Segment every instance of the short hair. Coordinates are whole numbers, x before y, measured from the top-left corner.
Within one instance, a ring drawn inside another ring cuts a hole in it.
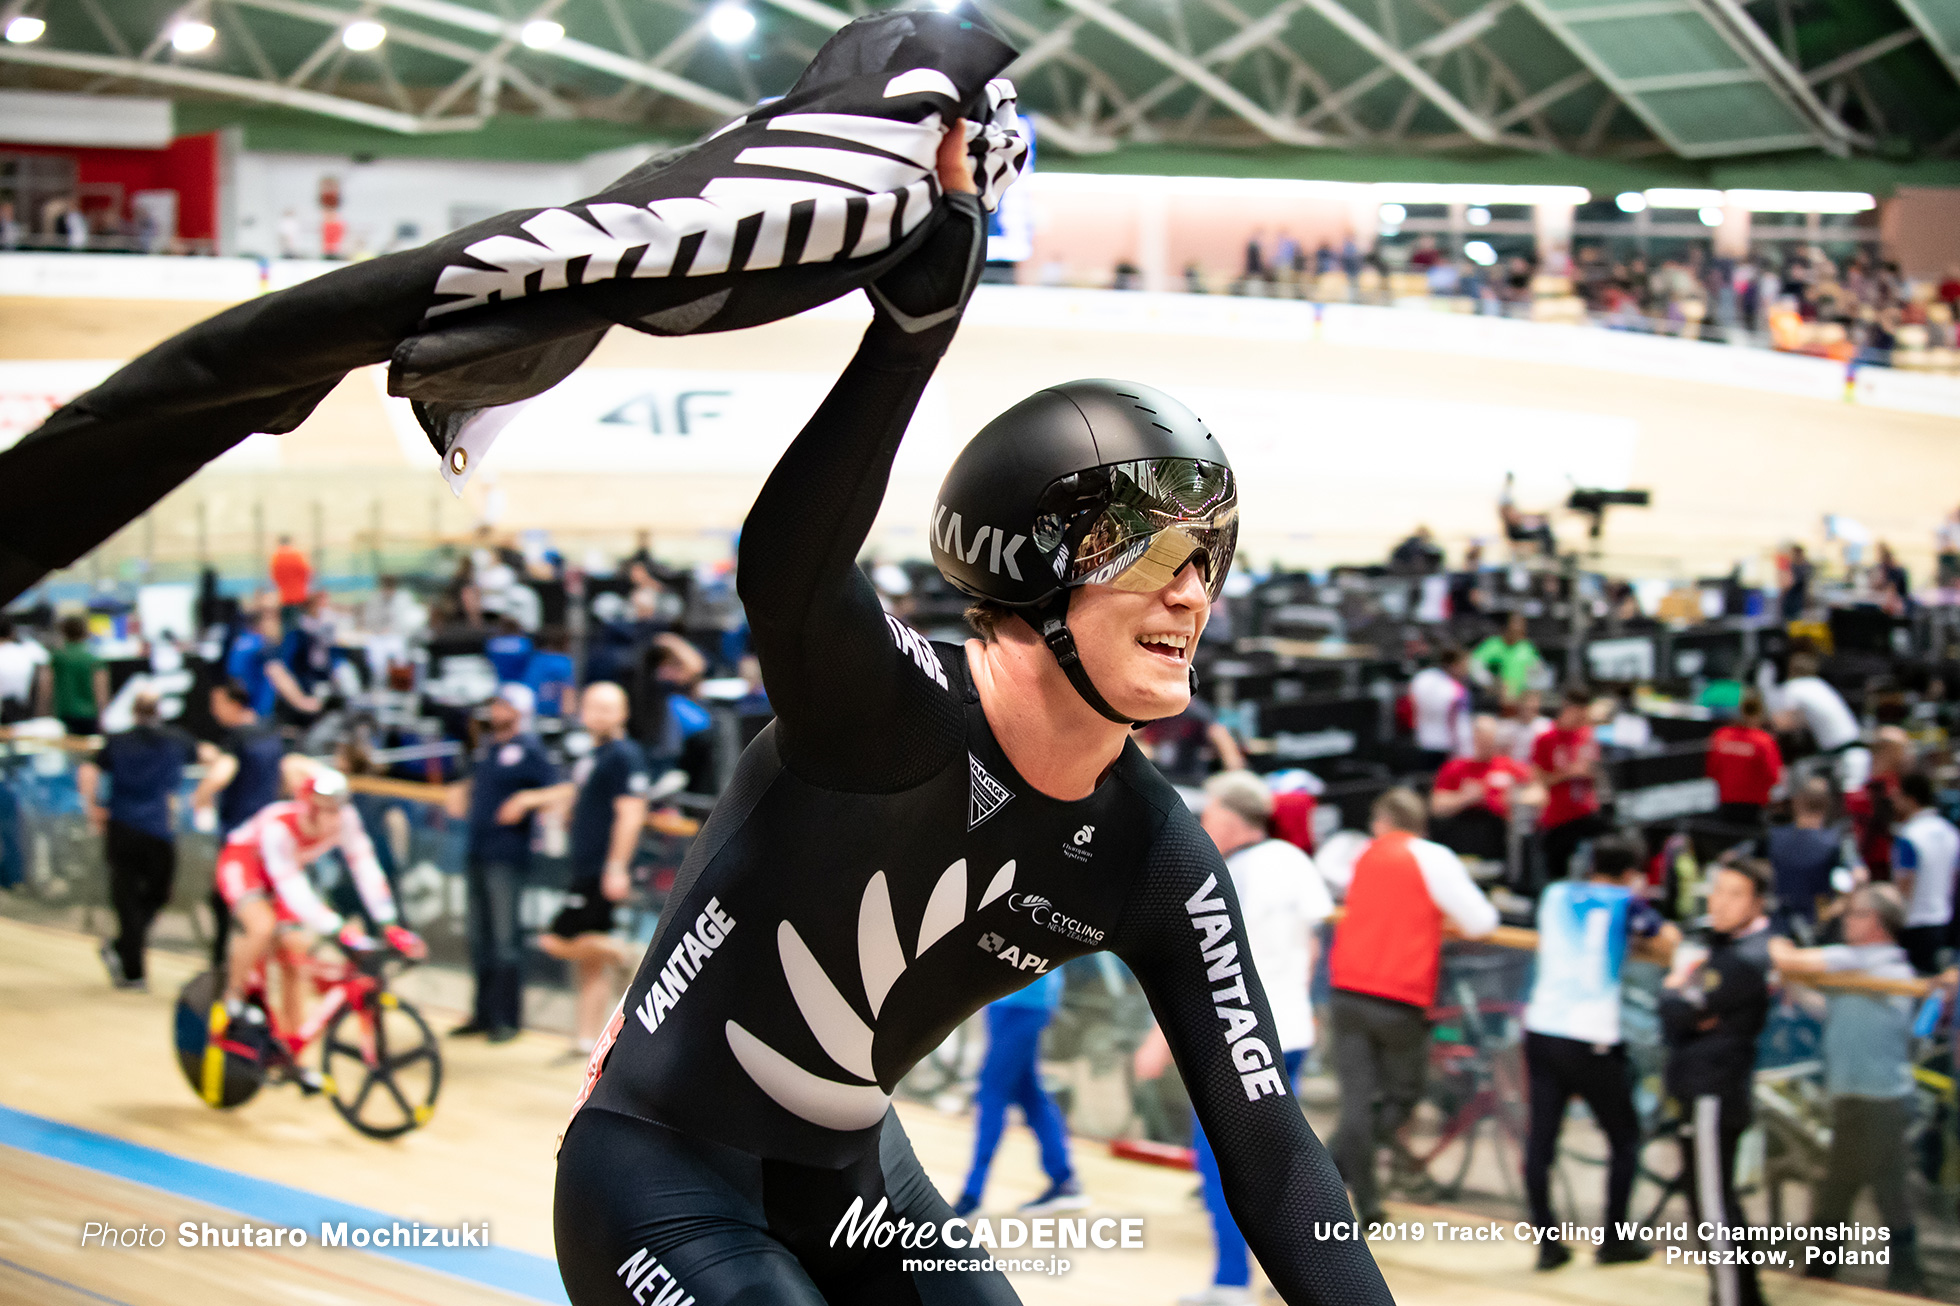
[[[992,600],[980,599],[965,609],[963,615],[968,624],[985,643],[996,642],[1002,625],[1017,614],[1015,609]]]
[[[1620,878],[1643,867],[1646,859],[1644,841],[1634,832],[1620,832],[1601,836],[1592,842],[1589,869],[1590,875]]]
[[[229,678],[212,685],[212,693],[222,696],[238,707],[250,707],[252,698],[251,692],[239,679]]]
[[[1918,808],[1933,808],[1936,802],[1935,794],[1930,776],[1921,771],[1914,771],[1903,776],[1899,782],[1900,793]]]
[[[1440,667],[1449,667],[1467,658],[1467,651],[1459,645],[1451,643],[1443,645],[1435,654],[1435,666]]]
[[[1905,901],[1897,887],[1890,883],[1881,882],[1864,885],[1853,891],[1849,899],[1850,904],[1869,907],[1889,937],[1896,941],[1906,928],[1907,913]]]
[[[1802,783],[1793,797],[1793,806],[1796,812],[1821,816],[1828,815],[1834,805],[1834,793],[1830,782],[1821,776],[1814,776]]]
[[[1427,827],[1426,807],[1421,797],[1412,789],[1405,786],[1397,786],[1384,792],[1375,799],[1371,807],[1371,820],[1382,820],[1399,830],[1418,835],[1425,834]]]
[[[1230,770],[1214,775],[1205,782],[1204,791],[1208,799],[1219,804],[1253,826],[1264,828],[1272,816],[1274,801],[1271,791],[1260,777],[1248,770]]]
[[[1593,698],[1590,688],[1582,684],[1570,684],[1563,690],[1561,698],[1562,706],[1573,707],[1590,708]]]
[[[1737,856],[1725,856],[1717,862],[1715,870],[1733,872],[1743,876],[1750,882],[1754,896],[1759,900],[1768,898],[1773,881],[1772,872],[1769,862],[1760,858]]]
[[[72,614],[62,619],[60,629],[63,638],[70,643],[84,642],[88,637],[88,622],[86,617],[78,614]]]
[[[1744,691],[1739,702],[1739,716],[1743,719],[1754,719],[1762,717],[1765,712],[1765,705],[1761,693],[1753,687]]]
[[[1807,651],[1799,651],[1791,654],[1788,663],[1788,677],[1799,678],[1818,675],[1822,664],[1814,653]]]
[[[144,724],[152,724],[158,720],[160,715],[160,698],[155,692],[146,690],[135,695],[131,702],[132,715],[137,722]]]

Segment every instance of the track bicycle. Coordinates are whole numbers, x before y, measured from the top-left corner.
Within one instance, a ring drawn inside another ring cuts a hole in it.
[[[284,1029],[267,997],[264,963],[259,967],[239,1012],[223,1010],[224,975],[209,970],[197,976],[181,991],[175,1014],[175,1039],[181,1069],[200,1099],[217,1109],[234,1108],[249,1100],[266,1081],[298,1083],[304,1093],[323,1093],[348,1125],[377,1140],[399,1137],[429,1123],[443,1080],[440,1049],[432,1030],[416,1008],[390,991],[390,977],[414,962],[385,944],[369,948],[335,948],[335,955],[307,954],[294,978],[317,996],[310,1012],[297,1029]],[[321,1049],[318,1073],[307,1072],[300,1060],[316,1042]]]

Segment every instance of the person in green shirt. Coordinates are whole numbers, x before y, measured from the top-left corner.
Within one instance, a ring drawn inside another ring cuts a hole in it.
[[[1542,662],[1539,652],[1528,640],[1526,619],[1522,613],[1512,612],[1508,618],[1502,634],[1492,634],[1471,653],[1472,663],[1490,673],[1499,683],[1506,701],[1513,700],[1529,687],[1533,674]]]
[[[64,644],[50,653],[46,684],[48,688],[46,698],[51,714],[60,719],[69,735],[93,735],[99,732],[99,716],[108,699],[108,672],[90,647],[87,620],[78,614],[62,619],[60,628]]]

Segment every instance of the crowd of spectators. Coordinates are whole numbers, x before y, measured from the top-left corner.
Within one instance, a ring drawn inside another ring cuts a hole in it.
[[[1623,963],[1635,956],[1661,965],[1667,1087],[1689,1124],[1681,1156],[1694,1209],[1736,1213],[1733,1172],[1759,1036],[1782,1004],[1770,975],[1920,976],[1948,985],[1960,836],[1948,819],[1952,764],[1935,731],[1943,690],[1848,695],[1809,636],[1825,591],[1814,563],[1792,556],[1770,614],[1793,638],[1698,708],[1721,718],[1706,739],[1705,770],[1717,802],[1672,833],[1616,810],[1607,757],[1634,738],[1625,688],[1574,679],[1540,649],[1507,573],[1474,554],[1454,573],[1433,537],[1417,531],[1382,575],[1438,589],[1446,611],[1484,623],[1474,639],[1433,637],[1398,691],[1399,767],[1359,828],[1336,833],[1313,813],[1324,783],[1299,768],[1256,774],[1263,746],[1237,713],[1210,702],[1140,733],[1139,744],[1187,792],[1232,872],[1293,1074],[1317,1069],[1340,1086],[1332,1151],[1365,1221],[1380,1217],[1379,1154],[1406,1165],[1404,1127],[1423,1098],[1449,940],[1499,937],[1500,921],[1536,925],[1537,979],[1521,1009],[1530,1124],[1525,1177],[1542,1270],[1568,1261],[1545,1187],[1570,1098],[1585,1100],[1609,1145],[1605,1227],[1627,1206],[1631,1070],[1618,1010]],[[546,543],[482,535],[462,549],[447,580],[386,579],[351,604],[323,591],[306,554],[282,539],[255,596],[227,605],[209,585],[195,638],[144,637],[134,613],[44,614],[37,638],[0,626],[0,712],[19,730],[108,736],[78,778],[87,815],[105,836],[119,930],[103,957],[116,984],[141,984],[143,936],[169,891],[173,793],[187,765],[205,769],[190,803],[224,837],[293,786],[296,752],[346,771],[428,782],[433,803],[460,824],[475,1006],[456,1034],[509,1039],[521,1024],[526,952],[532,946],[570,966],[578,990],[575,1043],[592,1046],[634,951],[614,928],[614,904],[654,887],[638,857],[646,830],[690,829],[718,786],[706,745],[720,708],[743,720],[767,715],[726,570],[667,568],[641,546],[610,563],[577,565]],[[1824,988],[1817,1004],[1827,1097],[1844,1137],[1816,1191],[1819,1219],[1841,1212],[1866,1183],[1893,1220],[1891,1284],[1919,1285],[1911,1214],[1885,1166],[1907,1145],[1911,998]],[[1059,996],[1050,987],[1020,1015],[1000,1015],[1001,1066],[984,1088],[991,1116],[965,1196],[977,1204],[1006,1103],[1017,1100],[1053,1136],[1036,1072],[1041,1031]],[[115,689],[109,671],[134,655],[152,684],[202,661],[200,739],[186,739],[159,716],[160,694]],[[1213,1284],[1193,1300],[1220,1306],[1250,1300],[1243,1245],[1193,1134],[1220,1255]],[[1538,600],[1558,597],[1546,526],[1507,502],[1504,525]],[[570,872],[557,917],[534,934],[519,905],[554,837],[568,845]],[[1866,566],[1866,598],[1912,600],[1911,581],[1885,550]],[[1063,1147],[1045,1138],[1054,1210],[1082,1196]],[[919,601],[904,569],[874,566],[873,582],[901,618]],[[385,807],[361,807],[385,872],[399,873]],[[1594,1252],[1604,1262],[1645,1258],[1650,1248],[1617,1234]],[[1721,1292],[1747,1302],[1758,1290],[1743,1272]],[[1167,1061],[1138,1054],[1139,1079],[1165,1076]]]
[[[1556,321],[1585,321],[1605,328],[1718,342],[1751,344],[1860,364],[1950,369],[1960,365],[1960,265],[1937,278],[1909,278],[1898,265],[1860,245],[1838,258],[1816,243],[1766,242],[1746,259],[1723,256],[1688,241],[1653,253],[1612,250],[1598,243],[1576,244],[1566,271],[1548,268],[1534,252],[1500,253],[1486,241],[1453,254],[1432,235],[1363,248],[1352,238],[1308,247],[1286,231],[1257,228],[1247,238],[1240,267],[1220,282],[1196,262],[1186,264],[1179,283],[1186,292],[1385,305],[1458,305],[1476,314]],[[1117,262],[1109,285],[1116,290],[1141,289],[1143,272],[1126,258]]]

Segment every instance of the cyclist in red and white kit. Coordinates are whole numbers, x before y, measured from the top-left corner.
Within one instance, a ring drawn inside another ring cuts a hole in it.
[[[316,936],[334,936],[350,950],[373,946],[359,922],[345,919],[325,903],[311,882],[307,869],[330,850],[341,851],[369,917],[381,927],[388,946],[417,959],[426,952],[420,938],[400,925],[392,892],[358,814],[348,802],[348,783],[341,773],[321,768],[299,780],[295,799],[270,804],[229,835],[217,861],[216,882],[238,928],[228,959],[227,1007],[237,1007],[269,953],[280,967],[282,1015],[289,1029],[298,1027],[304,1014],[296,969]]]

